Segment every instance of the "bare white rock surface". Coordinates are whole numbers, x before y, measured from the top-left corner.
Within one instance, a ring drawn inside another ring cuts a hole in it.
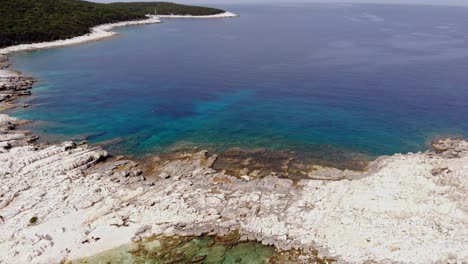
[[[187,15],[159,15],[160,18],[192,18],[196,19],[201,18],[228,18],[237,17],[240,15],[230,12],[223,12],[225,13],[210,15],[203,15],[199,16]]]
[[[210,168],[216,158],[202,152],[169,162],[153,177],[160,179],[155,182],[145,181],[131,160],[102,161],[108,154],[100,148],[68,142],[50,146],[18,145],[0,150],[0,263],[58,263],[63,260],[71,260],[88,256],[153,235],[177,235],[224,234],[238,230],[243,240],[255,240],[274,245],[281,250],[300,248],[306,252],[317,248],[321,255],[335,258],[344,263],[362,263],[367,261],[381,263],[467,263],[468,257],[468,142],[461,140],[447,140],[435,145],[437,152],[417,153],[380,158],[371,164],[372,170],[358,179],[337,181],[305,180],[296,182],[271,176],[247,181],[218,172]],[[0,124],[10,124],[16,120],[0,114]],[[12,130],[0,136],[6,137]]]

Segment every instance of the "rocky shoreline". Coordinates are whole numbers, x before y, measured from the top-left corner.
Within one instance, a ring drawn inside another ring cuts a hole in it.
[[[232,175],[221,167],[214,165],[218,157],[205,152],[183,153],[165,160],[153,160],[149,170],[147,165],[123,158],[110,157],[102,148],[84,143],[38,144],[34,135],[19,128],[25,121],[0,114],[0,263],[61,263],[89,257],[128,244],[140,243],[155,237],[193,237],[206,236],[229,237],[235,234],[238,241],[255,241],[274,246],[278,252],[295,252],[289,261],[308,263],[332,259],[339,263],[462,263],[468,261],[468,142],[461,139],[447,139],[433,143],[434,149],[423,153],[398,154],[377,159],[369,164],[368,171],[352,172],[319,167],[314,172],[317,177],[295,181],[272,174],[256,177],[245,175]],[[33,80],[3,68],[0,72],[0,86],[8,101],[29,91],[33,84]],[[2,55],[0,65],[7,66],[7,60]]]
[[[197,16],[189,15],[157,15],[161,18],[194,18],[196,19],[201,18],[206,18],[210,19],[215,18],[230,18],[239,17],[239,15],[231,12],[224,12],[224,13],[212,15]]]
[[[110,37],[116,35],[117,33],[112,31],[114,28],[127,26],[151,24],[161,23],[160,18],[182,18],[203,19],[226,18],[238,17],[239,15],[229,12],[224,12],[224,13],[213,15],[200,16],[182,15],[163,15],[159,16],[151,15],[147,15],[147,18],[142,20],[127,21],[101,25],[91,28],[90,33],[82,36],[74,37],[69,39],[46,42],[27,44],[21,44],[0,49],[0,54],[7,54],[15,52],[31,51],[35,50],[59,47],[74,45],[88,42]]]
[[[46,42],[35,43],[29,44],[22,44],[8,47],[0,49],[0,54],[7,54],[15,52],[32,51],[42,49],[52,48],[79,44],[97,40],[110,37],[116,35],[117,33],[110,30],[118,27],[149,24],[160,23],[160,19],[156,16],[148,15],[146,19],[142,20],[128,21],[109,24],[105,24],[94,27],[90,29],[91,33],[82,36],[74,37],[69,39]]]
[[[19,96],[31,95],[31,90],[34,83],[33,78],[24,76],[23,75],[13,71],[7,70],[7,68],[9,65],[7,56],[0,54],[0,102],[10,102]],[[5,106],[2,106],[2,109],[5,109]]]

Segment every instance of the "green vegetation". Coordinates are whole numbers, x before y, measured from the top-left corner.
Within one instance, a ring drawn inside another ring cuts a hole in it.
[[[158,15],[197,15],[195,16],[208,15],[219,14],[225,12],[224,10],[204,7],[184,5],[165,2],[128,2],[126,3],[114,3],[110,4],[110,5],[128,10],[142,14],[154,14],[154,10],[156,7]]]
[[[69,38],[89,33],[90,28],[100,24],[142,19],[146,18],[146,14],[154,14],[156,8],[160,15],[170,14],[185,15],[205,15],[218,14],[225,11],[219,9],[191,6],[177,4],[165,2],[153,2],[119,3],[104,4],[75,0],[0,0],[0,48],[13,45],[56,40]]]

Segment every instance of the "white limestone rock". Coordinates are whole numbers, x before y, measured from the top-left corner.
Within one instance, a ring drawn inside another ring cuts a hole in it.
[[[357,176],[355,180],[328,181],[322,180],[304,180],[297,182],[272,176],[247,181],[213,170],[211,159],[203,152],[168,162],[160,171],[171,177],[162,177],[152,184],[140,176],[136,164],[130,161],[102,161],[108,154],[99,148],[83,145],[77,146],[68,142],[60,145],[42,146],[14,146],[0,154],[0,263],[54,263],[88,256],[154,235],[176,235],[227,234],[237,229],[243,240],[257,240],[284,250],[298,248],[307,253],[316,248],[322,256],[332,257],[343,263],[375,262],[380,263],[462,263],[468,261],[468,153],[465,141],[461,140],[442,151],[382,157],[370,165],[372,170]],[[0,123],[8,118],[0,115]],[[456,149],[456,155],[446,153]]]

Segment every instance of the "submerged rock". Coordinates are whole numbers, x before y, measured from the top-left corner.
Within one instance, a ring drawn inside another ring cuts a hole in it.
[[[65,262],[68,264],[91,263],[196,263],[204,263],[208,264],[229,263],[262,264],[269,260],[275,253],[274,247],[269,246],[265,246],[257,242],[227,242],[211,237],[203,237],[199,238],[187,237],[152,237],[140,242],[126,245],[107,251],[101,253],[95,256],[74,261]]]
[[[468,143],[464,140],[463,139],[459,139],[447,138],[448,139],[444,139],[432,142],[432,146],[436,152],[437,153],[442,154],[447,157],[453,157],[451,158],[457,157],[461,154],[465,153],[468,149]]]

